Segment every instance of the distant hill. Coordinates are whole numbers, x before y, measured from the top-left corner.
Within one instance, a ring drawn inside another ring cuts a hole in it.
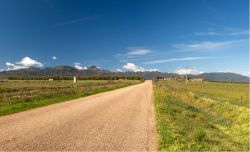
[[[15,70],[8,71],[4,71],[0,72],[0,79],[6,79],[9,77],[20,77],[41,76],[59,76],[57,75],[64,76],[80,76],[87,75],[85,76],[100,75],[115,75],[122,76],[120,75],[131,76],[140,76],[145,78],[146,79],[150,79],[154,78],[158,76],[163,77],[176,77],[183,76],[175,73],[161,72],[156,71],[134,72],[113,72],[106,70],[100,69],[95,66],[91,66],[89,67],[85,70],[79,70],[75,68],[68,66],[54,66],[56,67],[38,68],[31,68]],[[189,77],[203,77],[205,80],[210,81],[240,82],[249,82],[249,77],[233,73],[202,73],[204,74],[196,75],[189,75]]]
[[[39,76],[59,76],[57,75],[66,76],[70,76],[89,75],[105,75],[111,73],[110,71],[98,69],[96,66],[90,66],[88,69],[84,70],[79,70],[75,68],[68,66],[54,66],[56,67],[38,68],[31,68],[15,70],[8,71],[4,71],[0,72],[0,79],[5,79],[9,77],[20,77]]]
[[[231,73],[223,73],[216,72],[212,73],[205,73],[198,75],[204,78],[205,80],[212,81],[224,81],[231,82],[229,81],[234,82],[249,82],[249,77],[244,76],[239,74]]]

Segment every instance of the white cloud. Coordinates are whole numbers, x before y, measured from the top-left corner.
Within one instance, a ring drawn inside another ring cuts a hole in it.
[[[6,62],[6,66],[10,67],[11,66],[15,66],[15,64],[8,62]]]
[[[138,48],[139,49],[133,49],[128,52],[127,55],[132,56],[140,56],[150,54],[153,52],[151,50]]]
[[[192,68],[188,69],[186,68],[182,68],[184,69],[178,69],[174,72],[181,75],[188,74],[199,74],[202,72],[199,72],[196,68]]]
[[[75,62],[74,65],[75,68],[79,70],[87,70],[87,67],[86,66],[82,66],[81,63]]]
[[[126,63],[125,66],[124,64],[122,68],[127,71],[140,72],[149,71],[153,72],[154,71],[159,71],[159,70],[154,68],[148,69],[146,69],[137,65],[133,63]],[[121,70],[120,68],[119,70]]]
[[[16,64],[10,62],[6,62],[7,69],[6,69],[7,71],[11,70],[26,69],[24,68],[35,67],[43,67],[43,64],[42,63],[30,58],[31,57],[25,57],[20,60],[22,61],[16,62]]]
[[[243,72],[240,72],[238,73],[244,76],[250,77],[250,71],[241,71]]]
[[[121,62],[133,62],[135,60],[139,60],[147,58],[151,56],[154,52],[151,50],[146,48],[138,47],[129,47],[127,52],[118,54],[116,54],[113,56]]]
[[[74,65],[81,65],[81,63],[77,62],[75,62]]]
[[[52,57],[53,60],[57,60],[57,57],[56,56],[52,56]]]
[[[145,70],[147,71],[156,72],[154,71],[159,71],[159,70],[155,68],[153,69]]]
[[[136,65],[133,63],[126,63],[123,67],[123,69],[130,71],[138,72],[141,71],[145,71],[145,69],[141,67]]]
[[[16,65],[12,63],[8,62],[6,62],[7,69],[5,70],[8,71],[12,70],[16,70],[28,68],[30,67],[26,67],[21,65]]]
[[[118,69],[115,70],[118,72],[123,72],[123,70],[118,68]]]
[[[79,70],[87,70],[87,67],[78,65],[75,65],[75,68]]]
[[[44,65],[42,63],[32,59],[29,57],[25,57],[21,59],[21,61],[15,63],[26,67],[31,67],[36,66],[37,67],[41,67]]]
[[[216,57],[187,57],[183,58],[174,58],[170,59],[158,60],[146,62],[143,64],[158,64],[172,62],[180,61],[184,61],[199,60],[209,59],[213,59]]]
[[[183,51],[202,51],[213,50],[217,50],[226,48],[230,47],[244,43],[249,42],[245,39],[241,39],[241,40],[222,41],[213,42],[211,41],[207,41],[196,43],[185,43],[177,44],[173,45],[174,48]]]

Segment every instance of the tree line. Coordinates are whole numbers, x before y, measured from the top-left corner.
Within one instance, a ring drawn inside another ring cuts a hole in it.
[[[77,80],[121,80],[119,79],[126,80],[144,80],[144,78],[139,76],[77,76]],[[73,76],[32,76],[26,77],[15,76],[11,77],[8,77],[9,80],[47,80],[51,79],[56,80],[73,80]]]

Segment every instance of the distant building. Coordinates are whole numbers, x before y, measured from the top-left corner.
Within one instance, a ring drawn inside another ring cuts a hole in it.
[[[168,81],[173,80],[182,81],[186,81],[186,77],[182,76],[178,77],[170,77],[172,78],[164,77],[159,77],[158,80],[164,80]],[[190,81],[203,82],[204,80],[204,78],[202,77],[198,77],[194,78],[188,77],[187,80]]]
[[[165,76],[164,80],[176,80],[176,78],[166,78]]]
[[[176,77],[175,80],[181,81],[185,81],[187,79],[184,77]]]
[[[52,78],[48,80],[50,81],[55,81],[52,79]]]
[[[202,82],[204,81],[204,78],[202,77],[195,77],[197,78],[192,78],[191,81]]]

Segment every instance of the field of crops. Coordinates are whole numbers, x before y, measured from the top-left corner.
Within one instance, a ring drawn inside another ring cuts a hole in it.
[[[203,151],[227,151],[231,150],[236,151],[249,151],[249,88],[248,84],[209,82],[190,82],[185,86],[185,82],[171,81],[154,81],[154,97],[157,122],[157,130],[159,137],[159,146],[160,150],[177,151],[189,150],[196,151],[202,150]]]
[[[79,81],[76,84],[71,81],[59,81],[25,80],[5,80],[0,82],[0,115],[4,115],[37,107],[54,103],[61,102],[67,100],[85,96],[97,93],[111,90],[139,83],[141,82],[138,80],[89,80]]]

